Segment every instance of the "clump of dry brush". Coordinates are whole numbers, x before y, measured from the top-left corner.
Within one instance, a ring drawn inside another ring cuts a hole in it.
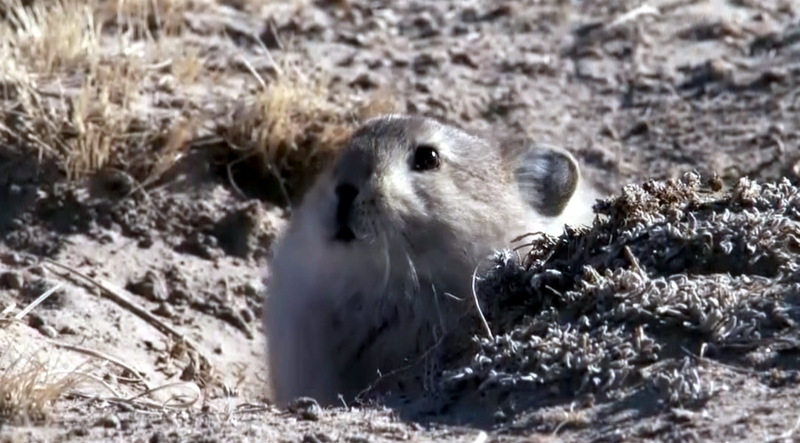
[[[640,389],[652,391],[662,406],[698,407],[716,393],[715,385],[698,368],[700,362],[720,362],[749,371],[780,367],[780,356],[800,356],[800,338],[797,328],[800,312],[800,190],[789,183],[759,184],[743,178],[727,193],[715,192],[695,174],[689,173],[682,180],[654,181],[625,187],[620,195],[597,203],[596,212],[604,216],[589,229],[567,229],[560,238],[541,236],[533,240],[531,253],[523,258],[510,252],[496,254],[493,267],[478,286],[484,313],[493,331],[493,337],[475,337],[477,353],[446,370],[440,382],[452,401],[473,394],[520,407],[542,405],[556,397],[570,399],[585,397],[613,399]]]

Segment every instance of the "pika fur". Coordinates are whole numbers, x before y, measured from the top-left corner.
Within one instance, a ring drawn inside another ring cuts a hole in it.
[[[519,144],[498,144],[429,118],[405,115],[385,115],[368,120],[357,129],[332,166],[322,173],[295,211],[273,254],[264,307],[264,322],[273,399],[280,406],[299,396],[309,396],[326,405],[353,398],[380,376],[406,365],[430,348],[472,308],[472,274],[494,250],[510,246],[513,238],[529,232],[560,233],[565,222],[573,224],[590,222],[591,211],[585,201],[575,198],[581,181],[578,163],[569,153],[558,148]]]

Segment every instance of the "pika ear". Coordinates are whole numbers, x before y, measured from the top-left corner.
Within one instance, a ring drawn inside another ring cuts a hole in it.
[[[516,180],[523,198],[526,202],[543,215],[553,217],[560,215],[569,202],[576,190],[580,179],[580,170],[577,160],[567,151],[561,148],[549,145],[529,143],[506,149],[507,160],[511,162]]]

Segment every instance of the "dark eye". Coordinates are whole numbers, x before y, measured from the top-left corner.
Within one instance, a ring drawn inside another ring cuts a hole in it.
[[[437,169],[440,165],[440,158],[438,152],[434,147],[427,145],[420,145],[415,148],[413,163],[413,169],[416,171],[427,171]]]

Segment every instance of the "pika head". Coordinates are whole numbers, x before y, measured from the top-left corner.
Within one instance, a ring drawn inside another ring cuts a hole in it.
[[[449,332],[468,308],[474,270],[496,249],[507,247],[513,238],[528,232],[556,233],[563,228],[565,210],[579,186],[579,166],[569,152],[553,147],[521,143],[496,143],[435,120],[419,116],[389,115],[367,120],[354,134],[331,168],[322,174],[295,212],[276,249],[271,266],[264,314],[274,400],[280,403],[305,394],[327,404],[336,401],[339,396],[352,397],[376,378],[408,363]]]
[[[576,188],[579,180],[579,168],[573,157],[565,151],[551,147],[511,144],[495,146],[491,142],[429,118],[414,116],[385,116],[369,120],[353,134],[349,144],[322,182],[319,210],[322,226],[333,247],[361,247],[378,248],[402,244],[409,255],[423,254],[449,240],[460,242],[459,247],[488,238],[495,248],[501,246],[497,241],[521,234],[514,231],[522,224],[535,230],[546,229],[562,212]]]

